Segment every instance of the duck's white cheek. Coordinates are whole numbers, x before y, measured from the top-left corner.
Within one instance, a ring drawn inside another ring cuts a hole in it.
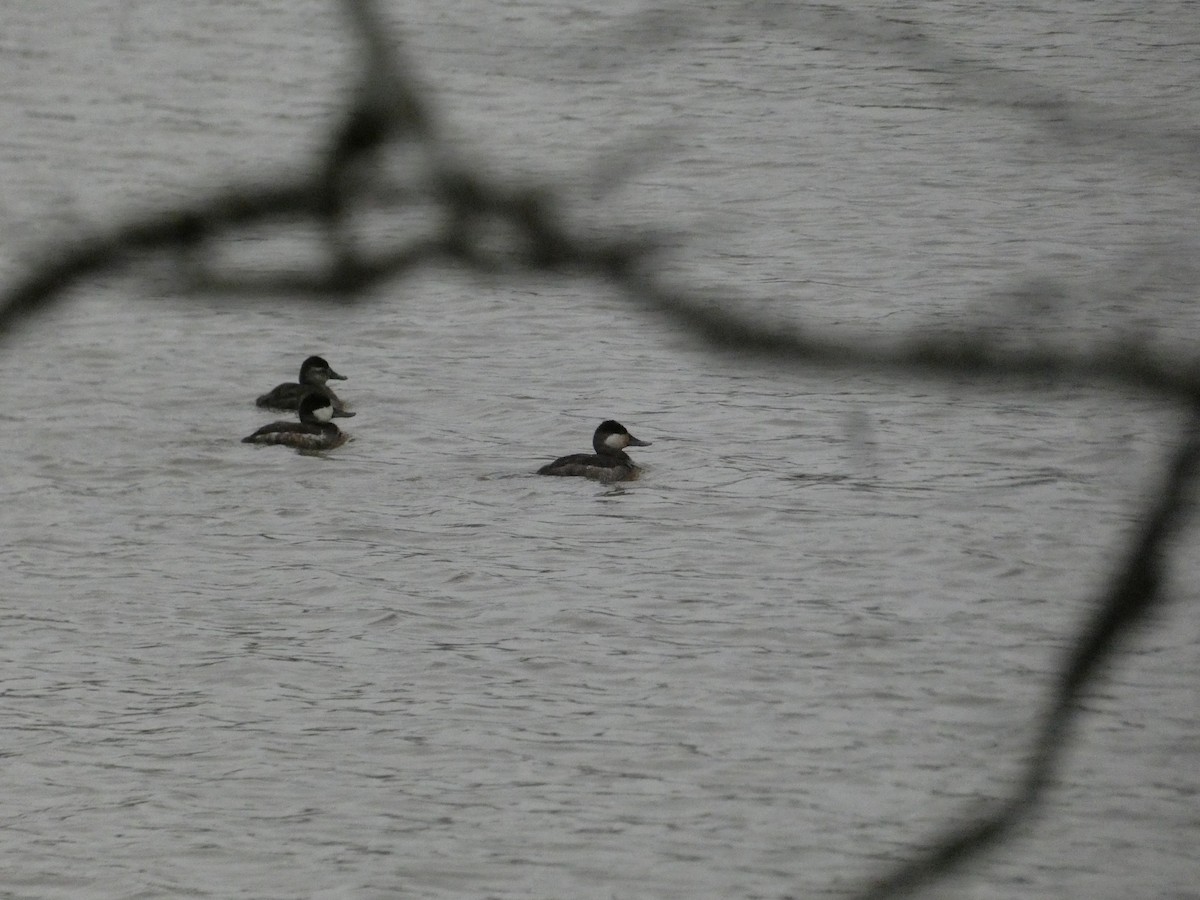
[[[624,435],[616,434],[612,434],[605,437],[604,444],[609,448],[618,450],[623,449],[626,445],[624,441]]]

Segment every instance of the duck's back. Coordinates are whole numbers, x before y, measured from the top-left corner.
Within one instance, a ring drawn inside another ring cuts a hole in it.
[[[285,383],[277,386],[269,392],[257,398],[256,403],[257,407],[286,411],[293,411],[297,409],[302,398],[312,390],[311,386],[303,385],[296,383]]]
[[[609,455],[586,454],[580,453],[562,457],[541,467],[536,474],[543,475],[568,476],[580,476],[602,481],[631,480],[637,477],[638,468],[627,455],[621,453],[621,458]]]
[[[300,422],[275,422],[261,427],[250,435],[242,439],[242,442],[272,445],[283,445],[301,449],[332,449],[340,446],[348,440],[348,434],[329,424],[316,424]]]
[[[268,393],[256,398],[257,407],[283,411],[296,411],[302,399],[310,393],[314,393],[329,399],[333,404],[335,417],[353,417],[356,413],[346,408],[346,404],[338,398],[334,392],[326,386],[294,383],[287,383],[279,385]]]

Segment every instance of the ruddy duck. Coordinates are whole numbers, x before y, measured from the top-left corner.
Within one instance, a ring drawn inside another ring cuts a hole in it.
[[[330,379],[347,381],[347,377],[335,372],[326,360],[318,356],[309,356],[301,365],[298,383],[288,383],[280,384],[268,393],[257,398],[256,405],[260,407],[279,410],[298,410],[301,398],[310,393],[318,393],[332,402],[335,417],[349,417],[356,414],[345,409],[344,404],[325,383]]]
[[[538,475],[581,476],[607,482],[614,481],[635,480],[642,471],[624,451],[627,446],[649,446],[650,442],[640,440],[631,435],[625,427],[613,420],[605,420],[595,431],[593,438],[594,455],[580,453],[562,457],[540,468]]]
[[[350,437],[330,421],[335,413],[333,405],[329,399],[317,393],[310,393],[299,402],[299,422],[279,421],[264,426],[241,440],[246,443],[279,444],[306,451],[328,450],[342,446]]]

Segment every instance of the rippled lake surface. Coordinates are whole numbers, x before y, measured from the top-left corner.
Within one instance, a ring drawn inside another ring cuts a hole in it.
[[[1174,440],[1175,410],[1102,385],[944,383],[876,372],[787,368],[709,350],[597,280],[536,275],[484,277],[430,266],[349,306],[187,294],[171,268],[149,261],[84,283],[0,344],[4,397],[2,656],[4,781],[0,897],[838,897],[1013,781],[1059,658],[1118,560]],[[999,339],[1092,345],[1128,332],[1159,348],[1187,350],[1196,330],[1196,160],[1180,150],[1198,118],[1199,22],[1188,4],[857,4],[854,22],[784,5],[684,7],[664,18],[627,3],[595,8],[532,2],[389,5],[454,146],[495,178],[544,180],[597,229],[643,228],[677,235],[662,260],[676,284],[728,295],[730,308],[864,338],[992,325]],[[63,10],[30,3],[7,11],[0,39],[0,274],[8,284],[57,241],[141,209],[165,208],[213,186],[311,162],[353,80],[354,48],[334,3],[213,2],[179,5],[89,0]],[[949,897],[1196,897],[1200,742],[1196,535],[1186,532],[1171,563],[1172,604],[1133,638],[1088,698],[1043,814],[1019,837],[931,893]],[[313,352],[344,373],[353,442],[324,457],[238,442],[270,417],[252,403]],[[586,449],[597,422],[612,416],[646,441],[643,479],[620,487],[531,475],[545,460]],[[268,263],[309,252],[294,235],[237,248]]]

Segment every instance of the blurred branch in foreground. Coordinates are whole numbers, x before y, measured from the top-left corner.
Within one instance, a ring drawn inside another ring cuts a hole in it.
[[[1193,497],[1200,458],[1200,406],[1196,407],[1188,423],[1185,441],[1169,465],[1165,480],[1153,497],[1124,564],[1112,575],[1112,582],[1067,653],[1048,704],[1032,755],[1014,795],[968,822],[951,825],[921,855],[881,877],[860,895],[860,900],[880,900],[907,894],[1003,840],[1033,814],[1045,790],[1053,783],[1055,767],[1067,745],[1072,718],[1089,682],[1103,669],[1120,638],[1147,617],[1163,601],[1161,593],[1165,547],[1179,525]]]
[[[1058,345],[1005,350],[984,329],[973,335],[898,336],[884,340],[849,334],[834,338],[799,329],[785,330],[728,313],[732,293],[722,288],[699,291],[663,284],[656,271],[657,244],[649,234],[607,238],[571,233],[550,186],[509,188],[457,163],[439,141],[432,111],[371,0],[343,0],[362,45],[360,87],[329,137],[326,152],[304,173],[225,187],[190,205],[137,217],[50,248],[28,274],[0,294],[0,338],[7,338],[24,319],[47,312],[81,279],[139,264],[154,255],[177,258],[186,288],[281,303],[284,295],[309,294],[353,303],[374,285],[398,278],[420,266],[451,265],[489,273],[542,271],[593,278],[615,286],[643,309],[665,317],[711,348],[788,366],[891,370],[914,377],[948,377],[1044,385],[1048,381],[1106,384],[1181,404],[1191,415],[1182,444],[1159,493],[1147,504],[1142,532],[1063,663],[1026,770],[1012,797],[949,829],[922,852],[865,888],[862,897],[883,898],[910,891],[998,844],[1029,816],[1050,782],[1081,695],[1112,654],[1120,638],[1161,603],[1160,570],[1166,546],[1190,497],[1200,443],[1200,364],[1157,354],[1128,340],[1086,351]],[[323,237],[326,255],[310,270],[245,273],[223,271],[213,260],[212,246],[246,228],[313,226]],[[896,53],[939,61],[963,77],[964,89],[979,85],[979,72],[965,69],[907,26],[873,21],[822,6],[825,29],[836,39],[880,44]],[[382,250],[366,251],[354,238],[355,213],[367,203],[399,214],[419,209],[412,232]],[[1072,127],[1090,135],[1103,124],[1060,115],[1060,97],[1027,105],[1061,140]],[[371,161],[385,151],[404,150],[417,160],[408,177],[398,183],[378,175]],[[744,9],[793,17],[798,14],[752,3]],[[1129,138],[1128,127],[1104,132]]]

